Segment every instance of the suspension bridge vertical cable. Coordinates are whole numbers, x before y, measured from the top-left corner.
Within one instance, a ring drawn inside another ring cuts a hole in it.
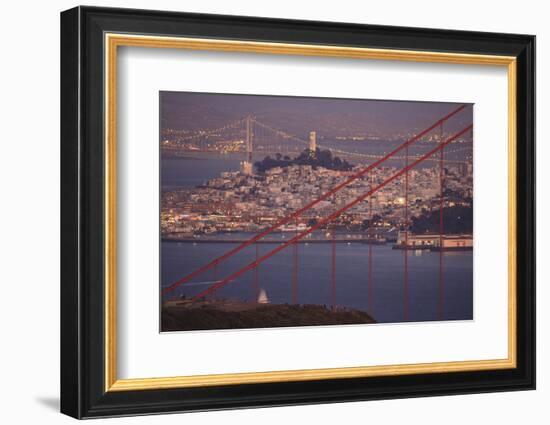
[[[439,175],[440,185],[439,208],[439,274],[438,297],[438,317],[441,321],[443,317],[444,284],[444,241],[443,232],[444,234],[443,210],[444,204],[444,146],[440,149],[439,162]],[[440,143],[442,143],[443,137],[443,122],[440,125]]]
[[[293,245],[293,266],[292,285],[291,292],[292,304],[297,304],[297,296],[298,274],[298,240]],[[296,218],[295,226],[296,226],[295,232],[295,236],[299,235],[298,234],[298,218]]]
[[[257,265],[254,269],[254,291],[253,295],[256,302],[259,298],[259,265],[258,261],[259,255],[259,249],[257,241],[255,244],[255,256]]]
[[[335,234],[336,228],[334,222],[332,226],[331,237],[331,262],[332,266],[331,273],[331,305],[333,312],[336,308],[336,245]],[[334,194],[334,202],[336,202],[336,197]]]
[[[405,234],[404,239],[404,283],[403,281],[404,299],[403,312],[404,320],[407,321],[408,319],[408,307],[409,302],[408,297],[409,297],[408,290],[409,290],[408,285],[408,243],[409,245],[408,236],[408,209],[409,175],[408,164],[409,166],[409,150],[407,145],[405,153],[405,166],[406,170],[405,175],[405,195],[404,199],[405,207],[405,219],[404,230]]]
[[[373,278],[372,269],[372,245],[373,241],[372,230],[373,223],[372,202],[372,193],[369,197],[369,216],[368,241],[368,301],[367,299],[368,307],[368,312],[372,314],[373,312],[373,285],[372,276]],[[369,174],[370,182],[370,188],[372,191],[373,185],[373,173],[372,170]]]

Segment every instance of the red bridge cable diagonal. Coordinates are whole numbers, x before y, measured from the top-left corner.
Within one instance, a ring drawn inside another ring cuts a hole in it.
[[[251,238],[189,274],[174,282],[162,290],[162,296],[172,291],[180,285],[185,283],[200,275],[230,257],[284,225],[296,218],[306,211],[366,174],[371,170],[389,159],[404,148],[415,142],[428,133],[467,107],[467,105],[462,105],[452,111],[429,127],[422,131],[387,154],[364,169],[353,175],[343,182],[339,184],[323,195],[291,214],[283,218],[270,227]]]
[[[346,211],[363,201],[374,193],[381,189],[431,156],[441,150],[447,145],[469,131],[473,129],[473,125],[469,125],[440,144],[390,177],[375,187],[325,218],[321,220],[313,226],[297,235],[293,238],[275,248],[249,264],[225,278],[211,285],[210,287],[193,297],[193,301],[197,300],[211,294],[237,278],[244,273],[256,267],[264,261],[289,246],[295,243],[320,227],[334,220]]]

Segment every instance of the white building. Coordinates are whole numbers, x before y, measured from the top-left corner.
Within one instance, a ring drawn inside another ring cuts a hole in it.
[[[309,148],[311,152],[315,152],[316,150],[316,131],[310,131],[309,136]]]

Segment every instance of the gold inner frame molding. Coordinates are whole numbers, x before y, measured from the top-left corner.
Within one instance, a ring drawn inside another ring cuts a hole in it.
[[[104,277],[105,301],[105,372],[104,377],[105,391],[124,391],[279,382],[400,375],[505,369],[516,368],[516,258],[517,246],[516,223],[516,81],[516,57],[486,55],[334,46],[172,37],[107,33],[104,37],[105,57],[105,131],[104,135],[105,159],[105,273]],[[507,68],[508,78],[508,357],[502,359],[352,367],[203,375],[122,379],[117,378],[116,272],[117,258],[116,224],[117,198],[116,192],[117,80],[117,51],[120,46],[270,54],[313,56],[417,62],[502,66]]]

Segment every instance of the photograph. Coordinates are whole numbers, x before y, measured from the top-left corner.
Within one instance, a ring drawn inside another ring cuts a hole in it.
[[[159,92],[160,230],[160,327],[162,332],[210,330],[474,320],[473,299],[474,202],[473,127],[474,104],[438,101],[337,98],[163,91]]]

